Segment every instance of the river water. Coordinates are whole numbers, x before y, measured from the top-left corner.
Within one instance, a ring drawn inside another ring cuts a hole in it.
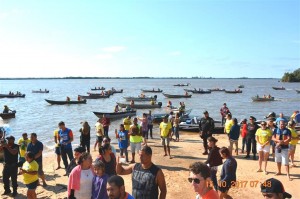
[[[220,120],[219,110],[225,101],[234,117],[239,119],[247,118],[251,115],[255,116],[257,119],[261,119],[270,112],[278,113],[282,112],[289,117],[294,110],[299,110],[300,94],[297,94],[295,90],[300,88],[299,83],[282,83],[275,79],[60,79],[58,80],[0,80],[0,93],[14,92],[19,91],[27,95],[25,98],[18,98],[10,99],[6,98],[0,99],[0,106],[8,105],[13,110],[17,111],[16,118],[1,121],[11,127],[11,134],[18,139],[24,131],[28,133],[34,132],[38,134],[38,139],[44,143],[48,148],[53,148],[53,131],[57,128],[57,124],[61,121],[65,122],[67,127],[72,129],[75,136],[74,144],[78,144],[79,140],[79,130],[81,126],[80,122],[85,120],[88,121],[92,128],[92,137],[95,138],[94,128],[97,118],[92,112],[95,111],[113,111],[117,102],[124,102],[123,96],[136,96],[140,94],[142,89],[161,88],[165,93],[172,94],[184,94],[184,88],[213,88],[217,87],[234,90],[239,85],[244,85],[243,93],[239,94],[227,94],[223,92],[213,92],[210,94],[193,94],[192,98],[186,99],[171,99],[173,105],[177,106],[180,101],[184,101],[187,109],[193,109],[191,115],[202,115],[203,110],[207,110],[215,120]],[[109,98],[88,100],[87,104],[71,105],[50,105],[43,99],[65,100],[68,95],[72,100],[77,100],[77,94],[86,95],[86,92],[91,92],[90,89],[96,86],[103,86],[108,89],[112,87],[125,90],[122,94],[115,94]],[[272,102],[252,102],[251,97],[257,94],[261,96],[265,94],[274,96],[276,100]],[[123,120],[118,120],[113,122],[110,128],[110,135],[114,135],[114,130]],[[32,90],[38,90],[41,88],[50,90],[49,94],[40,94],[32,93]],[[168,100],[160,93],[158,94],[158,101],[163,103],[164,108]],[[192,84],[188,87],[174,87],[173,84],[184,83],[188,82]],[[271,89],[274,86],[285,86],[287,90],[279,91]],[[166,108],[154,109],[152,113],[166,113]],[[137,115],[139,116],[149,110],[138,110]]]

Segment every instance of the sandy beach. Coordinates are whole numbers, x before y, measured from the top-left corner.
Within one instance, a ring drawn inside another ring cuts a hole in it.
[[[151,146],[153,150],[153,162],[161,168],[163,169],[167,185],[167,198],[170,199],[178,198],[179,199],[188,198],[190,199],[195,198],[195,194],[191,185],[187,180],[189,174],[188,167],[190,163],[197,161],[205,161],[207,156],[202,155],[203,151],[202,142],[197,133],[181,132],[180,142],[171,142],[171,153],[173,160],[163,156],[163,149],[160,143],[160,139],[149,140],[149,146]],[[240,153],[236,158],[238,163],[237,174],[237,180],[246,186],[231,188],[229,194],[235,199],[261,198],[260,189],[260,182],[263,182],[265,179],[273,177],[276,171],[276,165],[271,157],[268,166],[269,174],[259,173],[256,172],[258,168],[258,160],[246,160],[242,157],[246,155]],[[37,198],[52,198],[58,199],[67,197],[67,184],[68,178],[63,175],[65,170],[61,169],[56,172],[56,160],[54,154],[44,157],[44,169],[48,186],[47,188],[37,187]],[[286,175],[276,176],[284,185],[287,192],[292,194],[293,198],[300,198],[299,188],[300,180],[300,168],[299,143],[295,156],[297,167],[289,169],[293,180],[289,181]],[[19,186],[17,199],[26,198],[26,192],[27,190],[22,181],[22,176],[18,177]],[[227,146],[227,135],[214,135],[219,140],[217,144],[220,147]],[[131,175],[123,176],[124,180],[125,178],[126,190],[131,194]],[[2,172],[1,173],[1,180],[0,193],[3,193]],[[92,155],[94,159],[97,157],[97,153],[93,151]],[[221,175],[220,174],[221,167],[219,167],[217,176]],[[284,167],[282,170],[283,174],[286,174]],[[0,170],[2,171],[3,166],[1,163]],[[114,144],[113,145],[118,149],[118,145]],[[241,148],[241,139],[240,139],[239,145]],[[12,198],[7,196],[1,198]],[[157,137],[158,133],[153,134]]]

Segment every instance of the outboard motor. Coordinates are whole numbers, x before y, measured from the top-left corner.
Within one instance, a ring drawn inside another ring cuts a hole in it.
[[[158,102],[158,105],[161,107],[162,106],[162,102]]]

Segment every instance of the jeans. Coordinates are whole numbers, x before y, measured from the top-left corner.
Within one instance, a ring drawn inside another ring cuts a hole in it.
[[[242,138],[242,152],[244,152],[244,149],[246,145],[246,137],[244,138]]]
[[[216,191],[218,190],[218,183],[216,173],[217,175],[217,170],[212,167],[210,169],[210,176],[213,183],[213,185]]]
[[[74,160],[72,148],[67,148],[61,147],[61,157],[63,161],[65,168],[66,170],[68,166],[68,162],[67,158],[69,157],[69,161],[71,161],[73,158]]]
[[[176,139],[179,139],[179,127],[174,127],[174,132]]]
[[[256,147],[257,144],[256,143],[255,137],[247,137],[246,140],[247,144],[246,142],[247,156],[249,156],[251,149],[251,144],[252,146],[252,151],[253,155],[256,155],[257,152]]]
[[[4,189],[6,192],[10,192],[10,179],[8,178],[11,178],[12,183],[13,191],[17,191],[18,184],[17,183],[17,178],[18,170],[17,163],[13,164],[5,164],[3,170],[3,179]]]
[[[224,117],[222,117],[221,125],[223,126],[225,124],[226,120],[226,118]]]
[[[148,132],[150,132],[150,137],[153,138],[152,133],[153,128],[153,124],[149,124],[148,127]]]
[[[108,137],[109,126],[105,126],[104,128],[103,126],[104,132],[104,136],[107,137]]]
[[[123,154],[124,153],[125,153],[126,161],[126,162],[130,162],[128,160],[128,152],[127,148],[122,148],[124,149],[120,149],[120,154],[122,158]]]

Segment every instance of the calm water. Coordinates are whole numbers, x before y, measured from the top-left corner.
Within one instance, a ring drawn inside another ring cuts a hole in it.
[[[23,132],[36,132],[39,138],[48,148],[53,148],[53,130],[57,128],[58,122],[64,121],[67,127],[71,128],[75,135],[75,144],[78,144],[79,136],[80,122],[84,120],[88,121],[92,128],[92,134],[94,138],[94,125],[98,118],[91,111],[113,111],[116,102],[120,102],[125,101],[122,96],[137,96],[142,91],[139,89],[150,89],[159,87],[167,93],[174,94],[184,94],[183,88],[211,88],[218,87],[228,89],[234,89],[241,84],[245,85],[242,94],[227,94],[223,92],[212,92],[212,94],[195,94],[189,99],[173,99],[172,102],[176,107],[180,101],[184,101],[186,105],[187,109],[193,108],[191,115],[202,115],[203,110],[207,110],[214,119],[220,120],[219,109],[225,101],[234,117],[241,119],[253,115],[259,119],[272,111],[276,113],[282,112],[287,115],[290,116],[294,110],[299,110],[300,94],[296,93],[295,89],[299,89],[300,85],[296,83],[281,83],[275,80],[223,79],[200,79],[178,80],[174,79],[170,80],[160,79],[142,80],[122,79],[118,80],[114,79],[112,80],[14,80],[0,81],[0,93],[14,92],[19,91],[27,95],[25,98],[5,99],[7,98],[0,99],[0,106],[8,105],[13,110],[17,110],[16,118],[3,121],[11,127],[13,135],[18,139]],[[88,100],[87,104],[77,105],[50,105],[43,99],[65,100],[66,96],[71,97],[71,100],[77,100],[77,94],[84,95],[96,86],[102,86],[109,88],[124,89],[123,94],[116,94],[106,99]],[[252,102],[251,97],[260,94],[270,94],[276,98],[276,101],[270,102]],[[31,92],[34,90],[41,89],[50,89],[50,94],[37,94]],[[121,119],[112,123],[110,130],[111,135],[121,122]],[[158,101],[162,101],[164,108],[169,100],[161,94],[158,94]],[[173,84],[182,83],[190,82],[192,86],[186,87],[174,87]],[[277,91],[272,89],[272,86],[283,86],[288,89],[284,91]],[[167,109],[154,109],[152,113],[165,113]],[[148,110],[138,110],[139,116]]]

